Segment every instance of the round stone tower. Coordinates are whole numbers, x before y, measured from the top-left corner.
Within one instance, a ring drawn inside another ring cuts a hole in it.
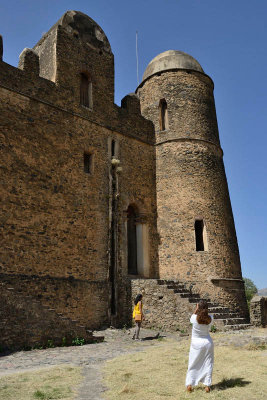
[[[198,62],[191,56],[180,51],[171,50],[160,54],[151,61],[145,71],[142,82],[136,90],[140,99],[142,115],[154,122],[156,139],[156,172],[159,250],[159,277],[163,279],[187,281],[200,294],[233,309],[239,308],[241,316],[247,316],[247,308],[244,291],[237,240],[223,161],[223,152],[220,145],[213,92],[214,86],[210,77],[206,75]]]

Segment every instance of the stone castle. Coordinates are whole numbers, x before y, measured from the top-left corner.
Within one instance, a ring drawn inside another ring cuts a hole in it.
[[[206,298],[219,323],[234,327],[249,322],[234,223],[219,138],[213,92],[213,82],[194,58],[180,51],[167,51],[154,58],[146,68],[142,81],[135,93],[124,96],[120,107],[114,104],[114,59],[109,42],[104,32],[91,18],[80,12],[68,11],[41,39],[33,49],[24,49],[20,56],[18,68],[11,66],[0,59],[1,125],[1,206],[0,327],[2,346],[13,347],[45,342],[49,337],[58,343],[63,336],[85,336],[90,341],[92,330],[111,325],[122,326],[131,322],[132,297],[143,291],[147,325],[175,329],[186,326],[194,305],[200,298]]]

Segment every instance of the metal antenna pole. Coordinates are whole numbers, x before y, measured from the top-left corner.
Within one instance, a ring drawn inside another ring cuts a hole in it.
[[[138,63],[139,65],[138,60],[138,31],[136,31],[136,55],[137,71],[137,83],[139,87],[139,67]]]

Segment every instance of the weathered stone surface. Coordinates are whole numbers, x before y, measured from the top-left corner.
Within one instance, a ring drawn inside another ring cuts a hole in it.
[[[148,78],[154,74],[159,73],[163,71],[174,69],[180,69],[193,70],[203,72],[201,65],[191,56],[181,51],[174,50],[170,50],[162,53],[158,55],[153,59],[151,60],[146,69],[143,76],[143,81]]]
[[[154,138],[153,124],[141,116],[139,102],[135,95],[125,109],[114,104],[114,71],[113,56],[105,39],[95,31],[95,26],[88,17],[89,27],[85,26],[87,20],[83,14],[77,27],[78,37],[73,34],[73,20],[71,15],[70,22],[72,28],[68,30],[69,13],[62,23],[57,24],[45,35],[33,50],[24,50],[19,70],[3,62],[0,63],[1,127],[1,214],[0,218],[1,240],[1,280],[7,283],[23,297],[38,298],[42,306],[48,306],[64,316],[93,329],[110,325],[110,280],[111,178],[111,140],[116,143],[116,156],[120,162],[116,177],[116,229],[119,233],[116,246],[116,273],[115,277],[117,312],[121,324],[129,317],[124,315],[125,291],[125,280],[128,274],[126,233],[127,209],[130,203],[136,204],[149,229],[149,241],[150,275],[154,275],[157,266],[156,209]],[[93,110],[80,105],[80,74],[86,70],[92,75]],[[92,174],[84,173],[84,152],[92,155]],[[30,74],[30,62],[36,62],[39,54],[41,76]],[[6,317],[4,328],[7,334],[12,328]],[[89,40],[88,33],[93,25],[95,38]],[[41,332],[45,323],[41,318],[38,325]],[[88,39],[90,46],[94,41],[94,48],[88,46]],[[36,323],[33,330],[39,331]]]
[[[145,319],[141,324],[146,327],[162,329],[168,331],[187,331],[190,326],[190,317],[195,310],[197,304],[201,299],[200,295],[192,285],[185,281],[183,282],[175,280],[171,281],[167,280],[147,279],[131,279],[132,304],[136,296],[140,293],[143,295],[143,302]],[[248,319],[240,317],[240,311],[237,309],[231,309],[216,301],[212,301],[206,297],[208,303],[209,311],[214,317],[214,324],[216,328],[222,330],[244,329],[249,328]]]
[[[136,94],[127,95],[122,101],[122,108],[114,104],[114,59],[108,39],[101,28],[91,18],[77,11],[68,11],[40,40],[32,49],[24,49],[17,69],[0,60],[1,131],[0,136],[1,160],[1,210],[0,219],[1,241],[1,280],[5,289],[2,295],[3,337],[7,338],[18,313],[17,307],[8,323],[8,315],[13,299],[12,292],[18,294],[23,312],[33,319],[32,328],[37,339],[45,328],[47,335],[53,335],[53,325],[60,314],[72,322],[94,329],[112,324],[120,327],[131,321],[132,295],[131,277],[128,273],[128,251],[131,240],[138,263],[137,274],[138,278],[177,278],[185,281],[204,297],[216,298],[221,304],[237,311],[242,317],[247,315],[237,242],[219,138],[213,94],[213,83],[194,58],[179,52],[180,67],[162,69],[155,75],[150,75],[139,87]],[[196,217],[205,220],[208,247],[203,251],[196,251],[194,225]],[[37,300],[39,310],[50,308],[51,324],[47,323],[28,307]],[[160,131],[159,103],[164,97],[168,113],[165,130]],[[81,103],[82,81],[90,83],[90,107]],[[185,304],[182,299],[180,304],[172,305],[173,312],[180,315],[179,324],[187,323],[188,314],[179,308]],[[129,205],[135,214],[129,231]],[[19,333],[26,327],[18,317]],[[15,331],[10,342],[16,341]]]
[[[267,325],[267,297],[263,296],[254,296],[251,301],[250,306],[250,316],[251,324],[258,326],[266,327]]]
[[[25,48],[20,55],[18,67],[19,68],[23,70],[27,73],[33,74],[39,76],[39,57],[37,53],[33,50],[28,48]]]
[[[166,67],[158,74],[151,76],[141,83],[137,90],[140,100],[142,114],[153,121],[156,133],[156,179],[157,201],[157,226],[160,239],[159,250],[159,275],[161,279],[181,279],[193,283],[200,294],[240,312],[243,317],[248,318],[248,313],[241,271],[239,253],[234,223],[219,138],[213,91],[213,81],[202,72],[185,69],[170,70]],[[196,235],[194,225],[196,220],[202,220],[205,227],[204,250],[196,251]],[[166,102],[167,112],[165,129],[161,131],[160,114],[162,99]]]

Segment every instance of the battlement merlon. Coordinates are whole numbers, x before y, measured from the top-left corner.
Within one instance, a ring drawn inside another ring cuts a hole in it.
[[[25,72],[39,77],[39,56],[34,50],[29,48],[25,48],[20,55],[19,60],[18,68],[24,70]]]
[[[1,60],[0,65],[0,86],[4,89],[10,90],[19,94],[66,111],[126,135],[131,136],[150,144],[154,144],[154,125],[140,114],[139,99],[128,95],[122,101],[122,107],[117,106],[114,102],[114,60],[109,42],[101,28],[90,18],[84,14],[76,11],[68,11],[40,40],[31,50],[27,48],[22,51],[17,68]],[[92,85],[92,108],[81,105],[81,77],[82,73],[91,79]]]

